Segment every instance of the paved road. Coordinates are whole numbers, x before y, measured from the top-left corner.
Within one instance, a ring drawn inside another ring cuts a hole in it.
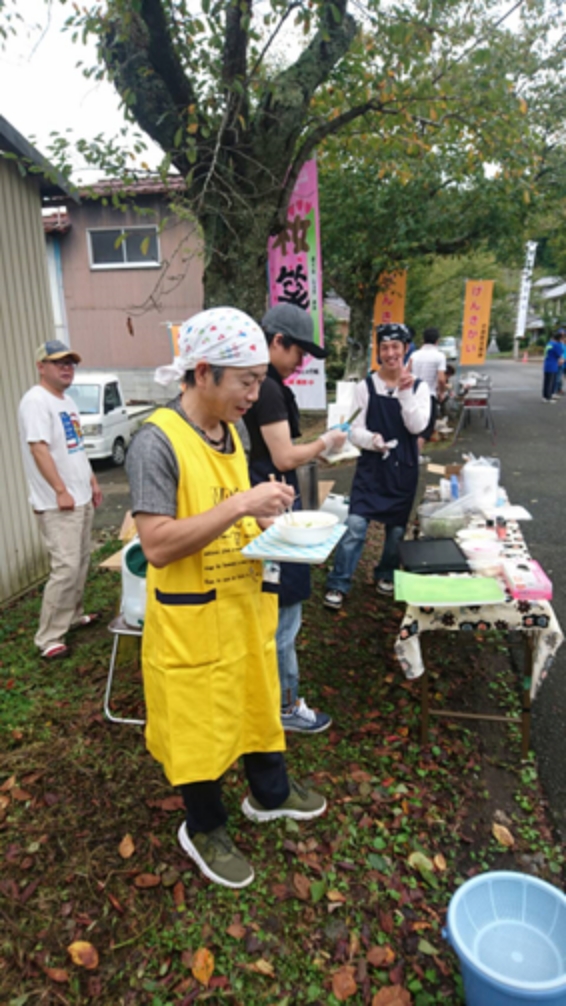
[[[492,454],[501,458],[501,481],[513,503],[522,504],[532,513],[533,520],[522,524],[523,533],[533,557],[537,559],[553,581],[554,594],[553,605],[561,626],[566,628],[566,545],[563,530],[565,477],[563,453],[566,429],[566,396],[552,406],[542,402],[542,363],[523,364],[505,360],[488,362],[480,371],[491,374],[493,382],[493,413],[496,429],[496,446],[492,451],[489,434],[476,415],[455,446],[434,453],[439,461],[460,460],[461,452],[471,450],[475,455]],[[542,686],[533,708],[533,744],[538,757],[540,773],[558,826],[566,839],[566,643],[560,650],[549,677]]]
[[[542,364],[525,364],[494,360],[480,369],[491,374],[493,381],[493,412],[497,433],[495,447],[478,414],[463,432],[456,445],[432,449],[434,459],[441,463],[460,460],[463,452],[470,451],[477,456],[484,454],[499,456],[501,462],[502,482],[512,502],[524,505],[532,514],[534,519],[521,525],[531,552],[552,579],[554,586],[554,605],[559,622],[566,628],[566,545],[564,540],[566,522],[563,518],[563,498],[565,483],[563,450],[566,428],[566,396],[553,406],[541,401]],[[566,644],[563,645],[549,677],[542,687],[533,709],[533,740],[544,785],[557,822],[566,839]],[[95,529],[118,528],[129,505],[125,471],[104,463],[97,463],[97,473],[105,495],[105,503],[96,516]],[[354,466],[348,465],[323,474],[336,480],[335,492],[348,492]]]

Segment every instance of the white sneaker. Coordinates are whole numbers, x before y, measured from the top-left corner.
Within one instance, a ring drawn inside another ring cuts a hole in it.
[[[323,602],[324,606],[332,610],[340,610],[343,604],[344,598],[344,594],[337,590],[330,590],[325,594]]]
[[[376,582],[376,588],[379,593],[389,596],[392,596],[394,592],[394,585],[392,581],[383,579],[378,579]]]
[[[289,710],[281,712],[281,720],[284,730],[290,732],[297,732],[314,734],[322,732],[328,728],[332,722],[331,717],[327,714],[310,709],[303,697],[297,699],[296,703]]]

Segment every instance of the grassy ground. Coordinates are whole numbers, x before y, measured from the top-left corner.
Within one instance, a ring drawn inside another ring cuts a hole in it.
[[[46,665],[37,658],[31,640],[41,598],[33,593],[4,612],[1,625],[0,708],[2,771],[0,778],[0,1003],[10,1006],[92,1003],[108,1006],[181,1006],[205,1000],[213,1004],[363,1004],[396,1006],[463,1003],[457,960],[441,934],[451,893],[468,877],[486,868],[528,869],[561,886],[564,858],[554,840],[532,762],[520,763],[517,728],[482,724],[473,734],[447,720],[433,720],[429,745],[419,745],[419,684],[404,682],[391,653],[402,611],[371,588],[371,559],[379,545],[377,531],[367,547],[347,609],[335,615],[320,607],[325,570],[315,570],[313,598],[306,606],[299,652],[305,696],[334,715],[333,728],[317,738],[290,737],[288,759],[291,772],[322,790],[330,802],[326,816],[308,825],[278,822],[263,827],[247,821],[238,809],[246,786],[236,766],[226,776],[226,797],[233,835],[256,869],[255,885],[239,893],[216,888],[201,878],[176,845],[176,830],[182,819],[181,802],[145,751],[142,730],[106,724],[100,712],[112,640],[105,627],[117,609],[120,578],[94,566],[87,589],[88,609],[102,612],[101,623],[75,634],[70,658]],[[516,682],[502,638],[481,640],[448,634],[434,638],[427,650],[435,703],[487,703],[493,709],[517,709]],[[124,653],[114,700],[117,711],[143,714],[139,674],[132,650]],[[118,546],[111,540],[95,559]],[[493,823],[506,829],[494,838]]]

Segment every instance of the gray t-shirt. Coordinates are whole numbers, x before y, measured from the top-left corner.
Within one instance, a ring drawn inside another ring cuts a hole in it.
[[[179,478],[179,468],[175,452],[167,435],[157,426],[149,421],[144,423],[133,439],[127,454],[126,467],[130,489],[132,514],[141,513],[156,514],[177,517],[177,493]],[[195,428],[186,415],[181,405],[180,395],[166,406],[178,412],[191,428]],[[222,453],[232,453],[235,447],[229,430]]]

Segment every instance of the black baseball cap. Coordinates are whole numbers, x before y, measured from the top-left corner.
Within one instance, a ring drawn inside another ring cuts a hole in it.
[[[314,342],[314,328],[312,318],[305,310],[296,305],[288,303],[281,303],[269,309],[262,318],[261,325],[266,334],[274,335],[280,333],[288,337],[305,352],[318,359],[325,359],[328,355],[328,351]]]

